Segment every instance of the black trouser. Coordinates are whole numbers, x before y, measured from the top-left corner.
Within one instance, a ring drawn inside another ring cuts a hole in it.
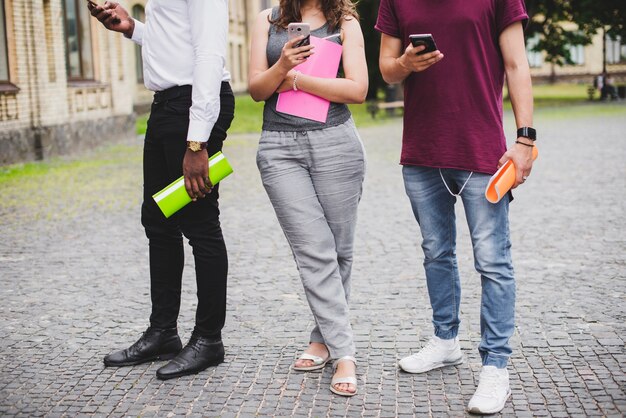
[[[191,86],[180,86],[155,94],[145,138],[143,162],[144,172],[144,199],[142,207],[142,223],[149,241],[152,310],[150,318],[151,326],[158,328],[176,327],[180,307],[182,276],[184,262],[183,233],[192,247],[195,261],[198,302],[194,332],[207,337],[220,337],[225,320],[227,275],[228,266],[227,253],[220,224],[218,203],[219,191],[218,185],[205,197],[189,204],[167,220],[152,198],[154,194],[182,175],[182,164],[185,153],[191,101]],[[221,104],[219,117],[211,133],[207,146],[209,156],[220,150],[234,115],[234,97],[229,84],[224,81],[221,88]]]

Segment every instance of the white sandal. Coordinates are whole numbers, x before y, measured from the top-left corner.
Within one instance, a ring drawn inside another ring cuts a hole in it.
[[[358,391],[357,386],[357,381],[356,376],[338,377],[332,376],[330,387],[330,391],[338,395],[350,397],[356,395]],[[357,362],[355,358],[351,356],[344,356],[334,361],[333,366],[333,370],[335,374],[339,362],[345,360],[352,361],[356,367]],[[347,384],[351,384],[355,386],[355,392],[341,391],[335,388],[335,385],[340,384]]]
[[[294,364],[291,368],[295,371],[311,371],[318,370],[324,368],[326,364],[330,361],[330,354],[325,358],[306,353],[303,353],[299,358],[299,360],[309,360],[313,361],[313,365],[304,367],[298,367]]]

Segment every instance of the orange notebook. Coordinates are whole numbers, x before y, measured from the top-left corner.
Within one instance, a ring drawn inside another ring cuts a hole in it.
[[[492,176],[485,191],[485,196],[490,203],[498,203],[509,191],[515,182],[516,174],[516,170],[513,162],[509,160],[499,168],[497,172]],[[533,149],[533,160],[537,159],[538,153],[536,145]]]

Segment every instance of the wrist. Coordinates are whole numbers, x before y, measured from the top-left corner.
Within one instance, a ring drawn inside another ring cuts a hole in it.
[[[128,29],[123,33],[126,38],[131,39],[133,35],[135,28],[135,23],[134,19],[129,17],[127,20],[129,23],[129,29]]]
[[[520,145],[524,148],[532,148],[535,146],[533,142],[527,138],[523,137],[518,137],[516,141],[515,140],[515,144]]]
[[[405,56],[405,54],[404,54],[397,58],[396,59],[396,63],[402,70],[407,71],[411,71],[405,64],[404,60]]]
[[[524,126],[517,129],[517,136],[518,140],[521,138],[526,140],[529,141],[534,142],[537,138],[536,134],[536,130],[533,128],[528,126]]]
[[[284,78],[286,78],[289,74],[292,69],[288,65],[284,65],[280,59],[276,64],[276,69],[280,75]]]
[[[187,141],[187,151],[191,151],[193,153],[198,153],[202,151],[206,151],[208,141],[200,142],[202,141]]]
[[[292,84],[292,88],[294,91],[298,91],[299,90],[298,85],[298,80],[302,80],[300,79],[301,75],[301,72],[299,71],[294,71],[293,76]]]

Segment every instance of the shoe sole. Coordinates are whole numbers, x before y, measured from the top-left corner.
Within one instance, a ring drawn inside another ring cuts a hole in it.
[[[301,367],[291,366],[292,370],[296,371],[305,372],[318,370],[322,369],[330,362],[330,358],[328,358],[321,364],[313,366],[305,367]]]
[[[119,367],[132,366],[155,361],[165,361],[173,359],[178,353],[179,352],[173,353],[164,354],[144,359],[136,361],[124,362],[117,363],[113,362],[108,362],[105,358],[104,363],[105,367]]]
[[[503,402],[497,407],[491,410],[481,410],[475,407],[470,409],[469,407],[467,410],[468,412],[474,414],[481,415],[485,415],[494,414],[500,412],[504,407],[505,406],[508,399],[511,395],[511,391],[510,388]]]
[[[399,364],[399,366],[402,370],[408,373],[415,374],[423,373],[440,368],[449,366],[453,366],[461,364],[465,362],[464,356],[459,359],[448,362],[444,362],[438,363],[429,368],[421,369],[408,369]]]
[[[222,358],[214,361],[208,364],[202,368],[190,370],[186,370],[181,372],[165,375],[159,374],[157,370],[156,377],[160,380],[169,380],[171,379],[199,373],[207,369],[207,368],[216,366],[224,362],[224,358]]]
[[[336,389],[332,386],[330,386],[330,391],[335,394],[341,396],[347,397],[351,397],[357,395],[358,391],[358,389],[354,392],[346,392],[340,391]]]

